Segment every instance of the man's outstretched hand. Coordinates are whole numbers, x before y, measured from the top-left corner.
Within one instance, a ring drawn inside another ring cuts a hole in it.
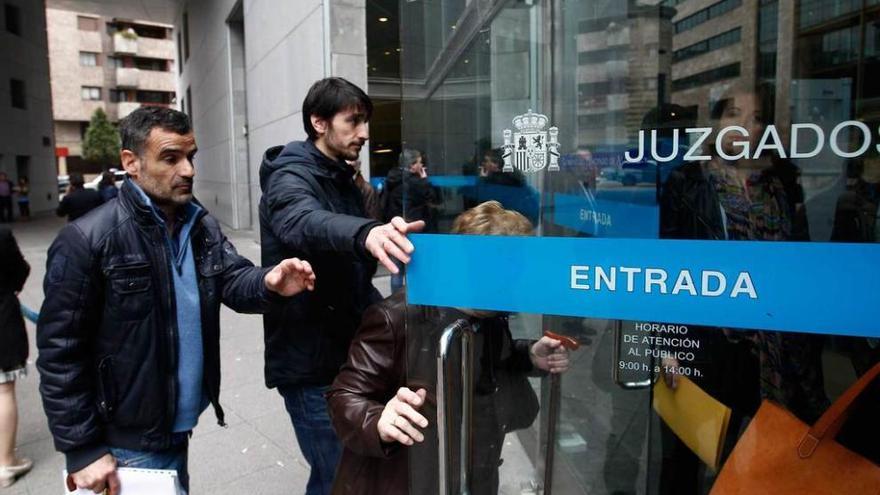
[[[306,261],[295,258],[290,258],[282,261],[266,274],[264,281],[267,288],[271,291],[283,296],[293,296],[305,290],[314,290],[316,277],[310,264]]]
[[[410,256],[414,250],[412,243],[407,239],[406,235],[413,232],[418,232],[425,228],[425,221],[406,222],[402,217],[394,217],[389,223],[372,228],[367,235],[365,246],[368,251],[394,275],[400,271],[393,261],[392,256],[405,264],[410,262]]]

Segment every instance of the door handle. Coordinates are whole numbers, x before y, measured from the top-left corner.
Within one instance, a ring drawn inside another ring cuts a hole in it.
[[[450,472],[453,463],[450,446],[452,442],[451,436],[454,412],[451,398],[450,379],[453,375],[451,356],[456,343],[459,343],[461,355],[461,366],[459,371],[463,388],[462,395],[462,417],[459,443],[460,447],[459,458],[459,485],[454,493],[458,495],[469,494],[469,486],[471,475],[471,464],[470,460],[472,439],[473,409],[473,337],[477,329],[464,319],[460,319],[445,328],[440,337],[437,358],[437,377],[438,381],[437,408],[439,451],[439,495],[449,495]]]

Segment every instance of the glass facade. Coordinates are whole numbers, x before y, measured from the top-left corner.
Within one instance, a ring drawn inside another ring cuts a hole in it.
[[[411,305],[407,314],[408,383],[429,388],[429,440],[410,450],[412,493],[456,493],[705,494],[734,477],[732,454],[743,464],[770,460],[746,446],[772,403],[807,426],[816,423],[855,381],[880,361],[880,329],[871,307],[835,314],[839,301],[864,296],[855,282],[825,295],[828,312],[842,323],[834,330],[783,316],[786,305],[798,306],[811,288],[789,282],[780,265],[772,296],[782,302],[751,323],[723,307],[716,313],[701,313],[703,296],[762,300],[768,296],[761,281],[740,277],[712,287],[708,268],[691,276],[688,266],[627,268],[622,258],[629,245],[662,257],[694,251],[694,267],[703,254],[729,253],[728,259],[750,263],[778,246],[799,256],[819,246],[817,265],[837,263],[845,249],[864,249],[865,259],[877,260],[880,219],[880,89],[869,82],[880,73],[877,56],[880,2],[872,0],[739,1],[669,0],[423,0],[398,2],[400,58],[376,69],[400,77],[400,148],[418,150],[425,159],[434,194],[405,196],[409,217],[427,219],[429,234],[423,242],[455,243],[471,232],[460,214],[491,199],[520,214],[533,226],[528,245],[549,246],[561,239],[608,264],[571,267],[571,291],[615,290],[620,304],[568,310],[552,304],[536,312],[539,303],[498,305],[497,301],[531,300],[511,294],[531,268],[511,264],[495,285],[472,279],[474,307],[446,304]],[[851,454],[873,466],[880,462],[877,383],[851,413],[835,440]],[[568,372],[555,377],[521,364],[523,348],[548,331],[577,340]],[[449,267],[463,277],[508,256],[505,246],[520,246],[514,237],[498,242],[495,250],[468,253],[466,266]],[[646,295],[660,298],[643,319],[631,319],[625,291],[640,292],[643,283]],[[724,425],[695,444],[689,434],[705,416],[725,417]],[[550,274],[528,280],[536,302],[552,290]],[[530,251],[528,262],[550,266],[564,253]],[[689,390],[703,391],[699,399],[672,407]],[[447,251],[428,261],[435,270],[444,270]],[[792,273],[807,274],[817,266],[799,266],[795,258]],[[691,293],[694,302],[681,306],[676,298]],[[877,267],[868,265],[867,276],[876,279]],[[523,234],[498,228],[492,235]]]

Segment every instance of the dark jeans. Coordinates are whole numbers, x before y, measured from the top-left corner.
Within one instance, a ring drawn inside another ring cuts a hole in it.
[[[0,222],[4,223],[13,221],[13,214],[12,197],[0,197]]]
[[[187,465],[188,457],[188,442],[189,432],[179,433],[174,446],[162,451],[140,451],[115,448],[111,448],[111,454],[116,458],[118,467],[124,467],[150,469],[176,470],[185,495],[189,490],[189,478]]]
[[[332,428],[324,395],[329,386],[293,386],[277,388],[284,399],[285,406],[290,416],[301,452],[311,467],[311,471],[306,490],[306,495],[330,495],[336,468],[342,452],[342,446]]]

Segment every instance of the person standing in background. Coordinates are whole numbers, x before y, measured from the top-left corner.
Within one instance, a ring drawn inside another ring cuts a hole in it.
[[[103,202],[106,202],[118,196],[118,189],[115,184],[115,177],[114,172],[106,171],[102,173],[102,178],[98,186],[98,191]]]
[[[23,222],[29,220],[30,215],[29,198],[29,181],[27,177],[20,177],[16,189],[18,206],[19,206],[20,218]]]
[[[5,223],[12,222],[13,220],[12,195],[14,191],[14,184],[8,179],[8,175],[4,172],[0,171],[0,223]]]
[[[69,222],[76,220],[102,204],[101,195],[96,191],[84,188],[84,180],[82,175],[78,173],[74,173],[69,175],[70,184],[67,193],[55,211],[58,216],[67,216]]]
[[[15,381],[27,373],[28,342],[25,326],[17,295],[22,289],[30,271],[30,267],[23,257],[10,230],[5,227],[0,227],[0,257],[3,261],[0,265],[0,487],[8,487],[32,468],[33,463],[30,459],[16,457],[15,448],[18,419],[17,403],[15,393]]]
[[[424,156],[420,151],[413,149],[404,149],[399,156],[399,166],[389,171],[382,196],[383,219],[388,222],[397,215],[408,221],[424,221],[426,225],[424,232],[431,232],[436,230],[436,193],[429,181]],[[396,262],[400,272],[391,275],[391,288],[394,293],[404,285],[404,266],[402,262]]]

